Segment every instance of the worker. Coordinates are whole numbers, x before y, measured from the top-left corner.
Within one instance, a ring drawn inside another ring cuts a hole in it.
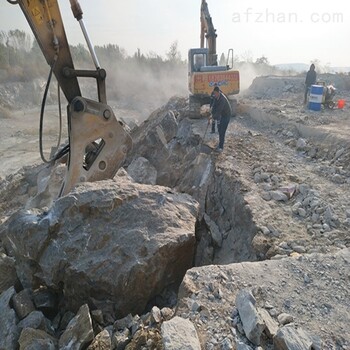
[[[217,85],[212,92],[214,96],[213,114],[212,118],[217,120],[218,124],[219,139],[219,143],[217,147],[216,146],[216,151],[220,153],[223,151],[224,144],[226,131],[232,114],[232,110],[229,102],[227,98],[220,90]]]
[[[307,97],[309,93],[311,86],[312,85],[316,83],[316,76],[315,65],[313,64],[312,63],[309,70],[307,73],[305,83],[305,89],[304,100],[304,104],[308,103],[307,102]]]
[[[214,95],[214,90],[213,90],[210,97],[210,108],[212,116],[214,112],[215,115],[215,111],[214,102],[215,102]],[[212,118],[211,121],[211,133],[214,134],[215,132],[217,121],[216,119]],[[214,87],[218,86],[216,82],[214,85]],[[221,90],[220,91],[221,93]]]

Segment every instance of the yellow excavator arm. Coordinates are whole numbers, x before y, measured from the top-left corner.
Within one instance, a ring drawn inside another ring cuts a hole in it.
[[[13,4],[18,4],[23,12],[36,38],[49,66],[54,74],[68,102],[68,132],[69,138],[67,171],[60,195],[66,195],[78,182],[95,181],[112,178],[124,161],[127,153],[132,148],[132,141],[130,136],[125,130],[121,122],[117,120],[112,110],[107,104],[105,84],[106,72],[100,66],[83,21],[83,13],[77,0],[70,0],[73,15],[79,22],[95,65],[96,70],[75,70],[57,0],[7,0]],[[82,97],[77,77],[88,77],[96,79],[98,94],[98,101],[93,101]]]
[[[208,5],[206,0],[202,0],[200,12],[201,33],[200,40],[200,48],[205,48],[205,38],[206,40],[207,47],[209,51],[208,56],[208,63],[207,61],[208,66],[214,66],[218,64],[217,60],[216,45],[216,39],[217,37],[216,30],[213,25],[212,18],[209,12]]]
[[[23,1],[17,1],[22,10],[49,65],[53,67],[53,71],[60,86],[69,103],[77,96],[81,96],[81,94],[77,78],[67,77],[63,73],[65,68],[74,69],[74,67],[59,8],[58,2],[51,0],[46,1],[38,0],[27,0]]]

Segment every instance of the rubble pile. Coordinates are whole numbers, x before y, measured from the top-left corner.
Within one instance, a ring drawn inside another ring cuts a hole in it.
[[[286,78],[278,76],[268,76],[266,77],[256,77],[247,91],[246,95],[252,98],[263,99],[273,99],[286,97],[292,93],[301,93],[304,89],[304,77],[292,77],[294,78],[286,77]]]

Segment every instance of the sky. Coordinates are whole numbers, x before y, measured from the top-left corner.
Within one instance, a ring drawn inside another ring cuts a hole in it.
[[[322,64],[338,67],[350,65],[349,37],[350,33],[350,2],[337,0],[293,0],[288,1],[272,0],[207,0],[214,26],[217,31],[217,51],[219,55],[233,48],[235,55],[255,60],[262,56],[266,56],[271,64],[292,63],[309,63],[317,58]],[[115,44],[125,49],[129,55],[133,55],[139,48],[143,54],[156,53],[164,57],[173,42],[177,41],[183,60],[187,57],[188,49],[199,47],[200,27],[199,13],[201,0],[130,0],[126,1],[112,0],[79,0],[84,13],[84,21],[93,45]],[[32,33],[18,5],[11,5],[5,0],[0,0],[0,31],[18,29]],[[71,45],[85,42],[78,23],[71,13],[69,0],[58,0],[68,40]]]

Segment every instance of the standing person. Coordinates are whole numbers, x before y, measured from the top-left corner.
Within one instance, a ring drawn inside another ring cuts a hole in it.
[[[215,103],[214,90],[213,90],[210,97],[210,109],[213,116],[215,113]],[[212,118],[211,125],[211,133],[213,134],[215,133],[215,129],[216,123],[218,128],[219,123],[218,125],[217,121],[218,122],[216,119]],[[218,86],[215,83],[214,88]],[[218,90],[221,92],[223,92],[220,89]]]
[[[213,118],[218,121],[219,143],[216,149],[217,152],[222,152],[223,150],[225,138],[226,131],[232,114],[232,110],[229,102],[227,98],[220,90],[218,86],[216,86],[213,91],[214,98],[213,113]]]
[[[310,89],[312,85],[316,83],[316,76],[315,65],[313,64],[312,63],[309,70],[307,73],[305,83],[305,89],[304,100],[304,104],[308,103],[307,102],[307,97]]]

